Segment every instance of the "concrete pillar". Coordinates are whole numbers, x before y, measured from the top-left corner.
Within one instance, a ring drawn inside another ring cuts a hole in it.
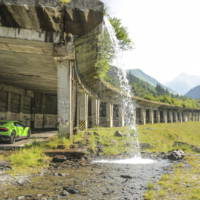
[[[178,122],[178,115],[177,111],[174,111],[174,122]]]
[[[119,105],[119,125],[120,127],[124,127],[125,125],[125,115],[124,110],[121,105],[120,107]]]
[[[188,114],[189,113],[185,112],[183,114],[183,120],[184,122],[188,122],[189,118],[188,119]]]
[[[106,106],[106,111],[107,125],[109,127],[113,127],[113,104],[109,103],[107,103]]]
[[[46,96],[43,92],[42,97],[42,101],[41,112],[43,116],[42,119],[43,119],[42,123],[42,127],[45,128],[45,114],[46,100]]]
[[[170,123],[173,123],[173,112],[172,111],[168,111],[169,113],[169,119],[168,119]]]
[[[182,123],[183,121],[183,116],[182,112],[180,112],[178,113],[179,117],[179,122]]]
[[[156,112],[156,119],[157,123],[160,123],[161,119],[160,115],[160,111],[158,109]]]
[[[168,123],[168,118],[167,111],[165,109],[163,112],[163,117],[164,123]]]
[[[149,120],[151,124],[154,124],[154,110],[152,109],[149,110],[149,115],[150,119]]]
[[[72,111],[72,66],[71,61],[67,60],[62,60],[64,61],[57,62],[57,88],[58,108],[58,114],[59,132],[59,136],[62,137],[72,137],[73,133]]]
[[[77,115],[77,120],[78,120],[77,124],[80,130],[84,130],[88,128],[88,95],[85,93],[78,93],[78,100],[77,104],[78,102]]]
[[[91,101],[92,105],[92,127],[99,126],[99,122],[100,112],[99,114],[100,110],[100,100],[98,99],[92,99],[92,103]]]
[[[142,108],[141,109],[141,116],[140,114],[141,118],[140,122],[141,120],[141,124],[145,125],[146,123],[146,109]]]
[[[12,96],[11,92],[8,92],[7,104],[7,108],[6,119],[9,120],[11,119],[11,94]]]
[[[23,112],[24,98],[24,97],[22,94],[20,97],[20,110],[19,117],[21,122],[23,122],[24,119]]]

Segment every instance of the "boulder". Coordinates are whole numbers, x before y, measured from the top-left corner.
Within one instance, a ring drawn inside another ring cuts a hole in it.
[[[184,158],[185,154],[183,150],[175,150],[170,152],[169,152],[167,156],[168,159],[175,161],[180,160]]]
[[[123,137],[123,133],[119,131],[116,131],[114,134],[115,137]]]

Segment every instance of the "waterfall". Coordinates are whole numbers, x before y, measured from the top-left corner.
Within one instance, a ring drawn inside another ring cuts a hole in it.
[[[132,147],[132,152],[131,152],[133,157],[141,157],[140,150],[140,148],[138,136],[138,132],[136,126],[136,111],[132,93],[130,84],[129,83],[126,72],[123,68],[125,65],[123,57],[123,51],[120,47],[119,40],[117,39],[115,31],[108,18],[109,17],[104,17],[103,31],[107,31],[108,35],[111,42],[113,53],[113,55],[110,61],[110,65],[113,66],[117,67],[117,77],[119,81],[119,86],[121,93],[121,101],[120,103],[123,111],[125,115],[125,124],[128,128],[128,136],[129,136]]]

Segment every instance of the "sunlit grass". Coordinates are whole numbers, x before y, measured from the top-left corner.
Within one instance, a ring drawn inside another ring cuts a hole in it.
[[[160,124],[146,125],[138,126],[139,132],[139,138],[142,143],[147,143],[153,146],[153,148],[148,150],[154,152],[167,152],[167,151],[175,149],[180,148],[188,152],[192,152],[192,149],[187,145],[182,145],[181,147],[175,146],[173,146],[174,142],[176,141],[180,142],[184,142],[191,145],[196,145],[196,146],[200,145],[200,123],[198,122],[189,122],[185,123],[180,123]]]

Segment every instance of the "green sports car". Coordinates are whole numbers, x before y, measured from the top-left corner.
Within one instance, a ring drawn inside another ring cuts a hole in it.
[[[17,121],[10,121],[0,120],[0,140],[7,141],[9,141],[10,144],[12,144],[14,143],[16,138],[30,137],[31,133],[31,131],[30,127],[23,125],[21,122]]]

